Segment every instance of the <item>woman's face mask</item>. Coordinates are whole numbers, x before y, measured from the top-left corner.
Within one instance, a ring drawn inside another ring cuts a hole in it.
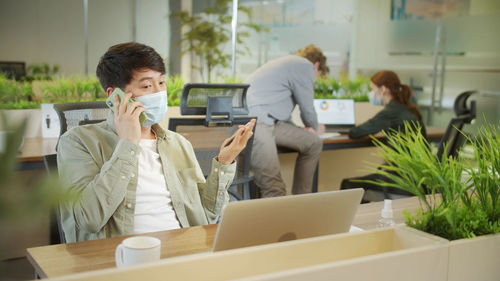
[[[168,103],[167,94],[166,90],[155,93],[141,96],[135,98],[135,100],[141,102],[143,106],[146,110],[145,114],[146,116],[146,121],[141,125],[144,127],[148,127],[154,124],[158,123],[163,120],[167,112],[168,108]]]
[[[370,103],[372,103],[374,105],[382,105],[381,95],[377,95],[373,90],[369,92],[368,95]]]

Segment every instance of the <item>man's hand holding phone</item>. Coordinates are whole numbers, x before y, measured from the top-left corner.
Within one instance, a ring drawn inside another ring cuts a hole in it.
[[[139,119],[141,113],[145,112],[145,110],[140,102],[136,101],[128,102],[132,97],[132,92],[127,92],[120,101],[119,94],[114,95],[114,121],[117,133],[120,138],[128,140],[133,143],[138,144],[141,139],[141,125]]]
[[[242,150],[246,147],[247,142],[253,134],[253,129],[257,120],[253,118],[250,122],[245,125],[240,125],[237,131],[230,137],[225,140],[221,146],[219,154],[217,158],[219,163],[226,165],[231,164]]]

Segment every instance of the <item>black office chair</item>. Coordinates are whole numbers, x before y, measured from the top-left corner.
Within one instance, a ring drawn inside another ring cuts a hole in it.
[[[446,157],[456,157],[460,148],[463,144],[465,139],[464,135],[460,132],[465,124],[470,124],[476,117],[476,101],[470,101],[469,106],[467,100],[478,91],[467,91],[457,96],[454,103],[454,109],[456,116],[450,120],[444,135],[438,147],[437,157],[441,160],[444,153]],[[445,152],[445,144],[447,145]]]
[[[79,102],[73,103],[55,104],[54,108],[57,113],[59,117],[60,123],[60,135],[64,134],[68,130],[74,127],[81,125],[98,123],[104,121],[107,117],[107,115],[110,110],[104,101],[94,101],[92,102]]]
[[[249,85],[239,84],[195,84],[187,83],[183,89],[180,106],[182,115],[205,115],[205,117],[195,118],[169,118],[168,130],[180,133],[192,143],[194,151],[203,173],[207,177],[211,169],[212,159],[217,156],[222,142],[236,131],[239,125],[244,125],[252,119],[248,114],[246,107],[246,91]],[[241,152],[237,159],[237,173],[228,191],[232,200],[244,200],[257,197],[250,185],[254,178],[250,174],[250,160],[253,143],[253,137],[248,140],[246,148]],[[233,116],[237,114],[247,116]]]
[[[50,238],[51,244],[55,244],[66,243],[66,241],[61,221],[59,206],[57,206],[51,211],[50,226]],[[48,174],[57,174],[57,154],[51,154],[49,155],[43,155],[43,162],[46,170]]]
[[[54,108],[59,117],[60,125],[60,135],[64,134],[67,130],[80,125],[90,124],[102,122],[106,119],[109,109],[104,101],[97,101],[93,102],[82,102],[59,104],[55,104]],[[53,210],[53,214],[51,216],[51,244],[65,243],[66,242],[63,229],[62,229],[59,206]],[[43,156],[43,162],[48,173],[53,174],[57,174],[57,155],[55,154]]]

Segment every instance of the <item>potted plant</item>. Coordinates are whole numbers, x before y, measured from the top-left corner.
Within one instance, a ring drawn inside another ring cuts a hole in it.
[[[25,137],[34,137],[38,136],[40,132],[39,117],[39,102],[35,100],[32,88],[32,83],[28,81],[17,81],[9,78],[0,72],[0,109],[2,113],[10,117],[8,119],[18,125],[20,124],[20,120],[27,120],[27,128]],[[0,130],[4,130],[6,129],[0,126]]]
[[[429,145],[418,129],[414,130],[407,124],[404,132],[397,132],[389,135],[386,144],[374,139],[376,146],[380,148],[379,156],[386,162],[380,169],[373,167],[372,171],[390,179],[393,183],[371,182],[383,186],[389,186],[402,189],[418,196],[422,206],[416,213],[405,212],[406,225],[450,240],[449,261],[449,280],[494,280],[500,276],[500,268],[497,263],[500,259],[500,137],[498,133],[500,126],[490,125],[481,129],[474,140],[467,136],[467,141],[475,150],[474,162],[467,162],[460,158],[448,157],[437,158],[431,150]]]

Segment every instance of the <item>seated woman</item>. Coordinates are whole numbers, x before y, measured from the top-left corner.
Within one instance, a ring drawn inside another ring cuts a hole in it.
[[[404,130],[404,126],[405,120],[411,124],[418,124],[423,135],[426,137],[426,132],[425,127],[422,121],[422,117],[416,105],[411,102],[412,95],[412,90],[406,85],[402,85],[397,74],[391,71],[384,70],[378,72],[371,77],[370,86],[372,90],[369,94],[370,102],[376,105],[384,105],[384,109],[378,113],[372,118],[360,125],[349,130],[349,138],[360,138],[383,131],[389,132],[393,130],[396,131]],[[362,188],[366,190],[375,190],[383,193],[385,198],[389,199],[388,193],[402,195],[411,195],[405,191],[390,187],[383,187],[369,183],[357,182],[353,182],[353,180],[362,180],[387,181],[388,179],[377,174],[370,174],[366,176],[344,179],[341,184],[341,189]],[[364,202],[367,202],[367,193],[365,193]],[[376,199],[384,199],[381,197]]]

